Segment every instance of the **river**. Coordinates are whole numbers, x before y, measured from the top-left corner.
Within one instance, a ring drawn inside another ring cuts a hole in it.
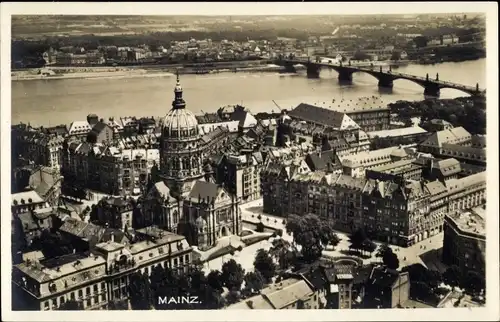
[[[272,100],[276,101],[281,108],[291,108],[302,102],[327,106],[334,99],[353,99],[366,96],[381,96],[385,104],[399,100],[420,100],[424,98],[422,87],[408,80],[395,80],[392,93],[379,93],[376,78],[364,73],[353,74],[353,85],[339,85],[336,72],[322,68],[319,79],[308,79],[303,71],[296,75],[281,75],[277,73],[227,73],[203,75],[182,75],[181,80],[188,109],[196,113],[213,112],[222,105],[242,104],[253,112],[278,111]],[[161,116],[166,114],[171,107],[175,78],[170,76],[139,78],[112,78],[12,81],[12,123],[29,122],[33,125],[44,125],[69,124],[76,120],[85,120],[87,114],[94,113],[103,118],[125,116]],[[400,67],[393,71],[425,77],[426,73],[433,79],[438,71],[440,80],[475,86],[477,82],[481,88],[486,88],[486,59],[456,63],[444,63],[436,65],[411,65]],[[453,98],[467,95],[459,91],[450,89],[442,89],[440,98]]]

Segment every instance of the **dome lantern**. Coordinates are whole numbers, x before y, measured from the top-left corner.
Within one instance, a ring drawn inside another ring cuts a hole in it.
[[[184,100],[183,97],[183,92],[182,87],[180,83],[179,74],[178,69],[176,74],[177,76],[177,78],[176,85],[174,89],[174,91],[175,97],[173,102],[172,103],[172,108],[175,109],[184,109],[186,105]]]

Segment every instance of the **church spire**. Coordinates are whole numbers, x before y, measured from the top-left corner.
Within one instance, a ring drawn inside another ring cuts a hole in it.
[[[174,91],[175,97],[173,102],[172,103],[172,108],[175,109],[181,109],[185,108],[185,102],[183,99],[182,94],[183,96],[183,91],[180,82],[179,76],[179,72],[178,69],[176,73],[177,79],[176,85]]]

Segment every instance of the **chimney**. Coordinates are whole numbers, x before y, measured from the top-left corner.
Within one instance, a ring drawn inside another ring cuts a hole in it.
[[[114,233],[111,233],[111,242],[114,242],[115,241],[114,237]]]

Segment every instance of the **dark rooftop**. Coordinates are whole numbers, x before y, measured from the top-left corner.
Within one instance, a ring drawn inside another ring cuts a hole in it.
[[[396,270],[389,269],[384,267],[377,267],[373,269],[370,279],[371,280],[371,284],[376,284],[382,288],[391,288],[397,280],[399,277],[399,272]]]
[[[50,269],[69,263],[89,257],[89,253],[76,253],[74,254],[70,254],[54,258],[40,260],[41,265]]]

